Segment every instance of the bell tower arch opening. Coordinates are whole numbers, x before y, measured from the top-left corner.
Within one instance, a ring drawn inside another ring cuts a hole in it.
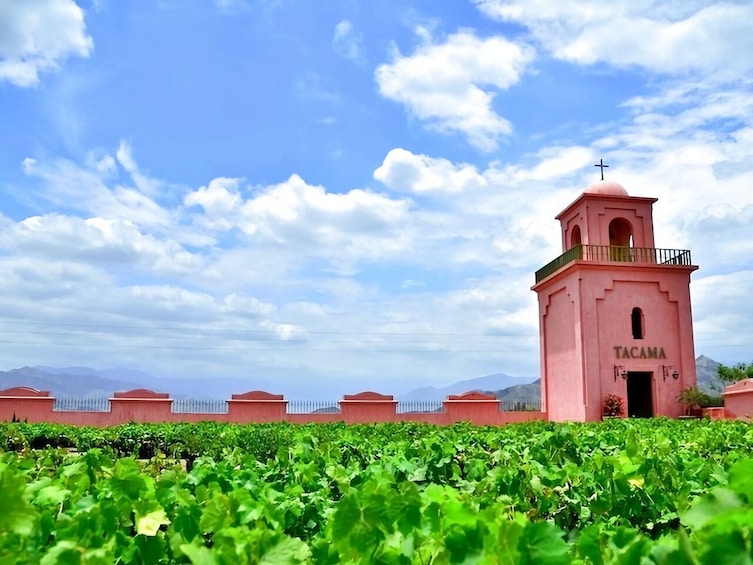
[[[631,223],[627,220],[623,218],[614,218],[609,225],[609,236],[610,246],[623,247],[632,247],[633,241],[633,229]]]
[[[609,233],[610,259],[614,261],[631,261],[632,256],[633,238],[633,229],[631,223],[627,220],[623,218],[614,218],[609,225]]]
[[[581,232],[580,227],[577,225],[572,228],[570,240],[570,249],[582,243],[581,238]]]

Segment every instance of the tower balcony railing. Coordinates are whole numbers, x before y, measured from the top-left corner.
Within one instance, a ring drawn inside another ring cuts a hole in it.
[[[620,246],[588,245],[576,245],[537,271],[535,275],[536,284],[562,267],[576,260],[595,262],[613,262],[647,264],[668,265],[691,265],[691,256],[689,250],[626,247]]]

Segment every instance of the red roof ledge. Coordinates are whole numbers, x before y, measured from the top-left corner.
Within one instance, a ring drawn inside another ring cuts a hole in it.
[[[169,399],[169,393],[160,393],[147,389],[142,388],[138,389],[135,389],[123,392],[114,392],[114,399],[147,399],[156,400]]]
[[[500,402],[494,395],[485,394],[481,392],[475,391],[469,391],[471,392],[466,392],[459,395],[450,395],[446,398],[448,402],[466,401],[485,402]]]
[[[22,387],[12,387],[4,390],[0,390],[0,396],[7,397],[21,397],[44,398],[50,398],[51,394],[50,391],[41,391],[33,388],[20,386]]]
[[[257,390],[238,394],[232,394],[231,401],[240,401],[263,402],[269,402],[273,401],[278,402],[287,402],[282,394],[275,394],[264,391]]]
[[[726,387],[724,392],[722,392],[722,396],[739,394],[746,393],[753,393],[753,379],[748,378],[738,381],[735,383]]]
[[[344,395],[343,401],[350,402],[395,402],[393,395],[385,395],[371,391],[363,392],[351,395]]]

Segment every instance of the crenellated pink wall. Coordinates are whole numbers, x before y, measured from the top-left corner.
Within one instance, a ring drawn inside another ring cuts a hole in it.
[[[345,396],[340,402],[340,411],[332,413],[287,413],[288,402],[283,396],[260,391],[235,394],[227,401],[228,413],[172,413],[172,400],[168,394],[142,389],[115,393],[110,400],[110,411],[53,411],[55,399],[48,391],[38,391],[24,386],[0,390],[0,421],[17,420],[31,422],[46,422],[70,425],[104,427],[132,422],[145,423],[217,421],[235,423],[262,423],[282,421],[299,424],[337,422],[344,422],[349,424],[408,421],[440,425],[448,425],[465,421],[477,425],[501,425],[548,419],[546,411],[501,411],[496,397],[477,392],[449,396],[443,403],[441,412],[413,412],[398,414],[396,410],[397,403],[392,396],[369,392]],[[753,378],[728,386],[724,393],[726,407],[705,409],[703,414],[712,419],[751,419],[753,415]]]
[[[475,392],[451,396],[443,403],[443,410],[439,412],[416,412],[397,414],[397,403],[392,396],[371,392],[347,395],[339,402],[340,412],[333,413],[287,414],[287,402],[283,396],[260,391],[235,394],[227,402],[228,413],[176,413],[171,410],[173,401],[168,394],[141,389],[115,393],[109,400],[110,412],[53,411],[54,399],[49,392],[22,387],[0,390],[0,421],[17,420],[103,427],[133,422],[143,423],[217,421],[237,423],[258,423],[282,421],[303,424],[309,423],[344,422],[348,424],[409,421],[446,425],[464,421],[479,425],[498,425],[535,420],[546,420],[546,413],[535,411],[508,412],[499,410],[499,402],[495,397]]]

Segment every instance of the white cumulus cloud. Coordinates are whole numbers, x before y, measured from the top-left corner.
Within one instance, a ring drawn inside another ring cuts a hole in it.
[[[487,183],[486,179],[480,175],[474,166],[466,164],[456,164],[446,159],[417,154],[401,148],[397,148],[390,151],[379,168],[374,171],[373,177],[391,189],[422,193],[456,193],[485,187]]]
[[[55,257],[60,260],[115,266],[129,264],[149,272],[162,275],[176,273],[191,273],[203,267],[200,258],[186,251],[176,241],[160,239],[150,234],[142,233],[132,222],[122,219],[90,218],[85,219],[54,214],[27,218],[5,230],[0,238],[0,246],[23,252],[25,256],[44,257]]]
[[[199,218],[200,223],[211,229],[225,231],[230,230],[236,225],[242,198],[239,191],[240,179],[220,177],[214,179],[207,185],[187,194],[184,198],[184,205],[189,208],[200,205],[204,212]]]
[[[299,176],[294,174],[285,182],[255,189],[248,197],[242,196],[238,179],[215,179],[208,185],[186,195],[183,201],[199,225],[218,231],[227,231],[236,228],[257,242],[265,242],[312,257],[324,257],[338,262],[368,259],[398,252],[408,244],[404,230],[411,204],[409,200],[397,199],[361,189],[352,189],[346,193],[333,193],[320,186],[309,185]]]
[[[404,105],[410,114],[442,132],[460,132],[472,145],[485,152],[496,148],[500,137],[510,134],[512,127],[508,120],[497,113],[493,107],[494,91],[507,89],[517,83],[533,56],[532,50],[501,37],[480,38],[470,31],[461,31],[450,36],[442,43],[434,43],[428,38],[410,56],[404,56],[396,50],[391,63],[380,65],[374,74],[381,94]]]
[[[93,39],[87,34],[83,11],[73,0],[30,0],[12,1],[0,2],[0,81],[4,80],[21,87],[35,86],[39,81],[39,72],[56,70],[70,56],[88,57],[93,49]]]

